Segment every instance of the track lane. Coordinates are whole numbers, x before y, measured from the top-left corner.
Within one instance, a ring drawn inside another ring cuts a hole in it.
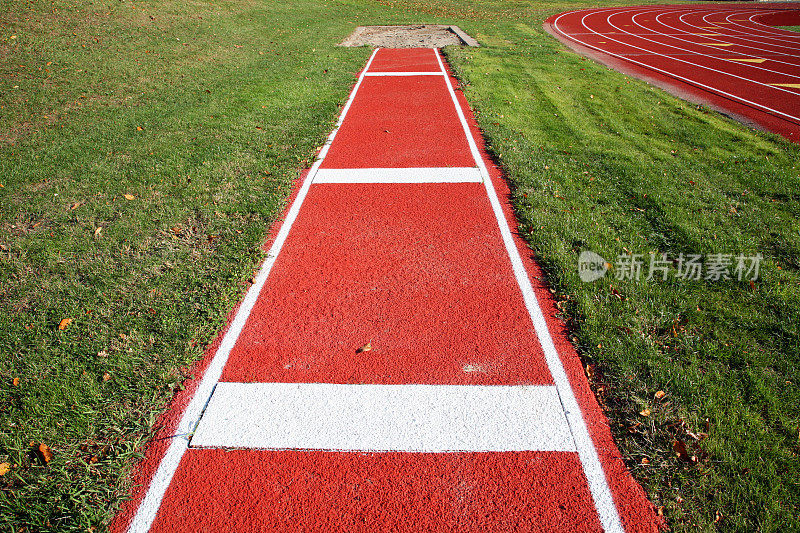
[[[759,6],[736,4],[728,6],[650,6],[581,10],[557,15],[545,21],[545,29],[574,49],[623,72],[642,78],[682,97],[707,104],[742,121],[778,133],[795,142],[800,142],[800,39],[783,30],[773,29],[765,23],[790,25],[800,20],[800,10],[794,4],[776,4]]]

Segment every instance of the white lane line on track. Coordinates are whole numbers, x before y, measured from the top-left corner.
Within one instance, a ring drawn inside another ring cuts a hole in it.
[[[767,33],[775,32],[773,33],[782,37],[788,38],[788,40],[780,39],[784,42],[795,42],[796,39],[800,39],[800,35],[790,30],[786,30],[764,24],[754,19],[754,17],[761,15],[763,12],[755,12],[749,17],[749,21],[755,25],[768,29],[763,30],[735,23],[734,24],[741,27],[746,28],[751,31],[761,31]],[[755,37],[757,34],[753,34]]]
[[[728,30],[730,27],[723,28],[725,33],[722,37],[733,40],[735,42],[725,41],[721,41],[723,42],[745,48],[746,52],[735,52],[743,55],[756,56],[760,56],[766,53],[773,54],[785,58],[800,58],[800,54],[792,54],[776,50],[774,47],[792,50],[796,52],[800,52],[800,43],[795,43],[795,46],[786,46],[764,42],[763,35],[761,40],[755,40],[739,35],[731,34]],[[787,61],[783,61],[776,59],[775,62],[788,65],[796,69],[800,68],[800,63]],[[773,48],[765,48],[743,43],[737,41],[744,41],[748,43],[754,42],[763,45],[773,46]],[[770,71],[785,75],[791,75],[784,72],[776,71]],[[690,24],[683,20],[683,15],[678,19],[685,24]],[[680,29],[674,26],[668,26],[670,27],[680,31]],[[663,13],[655,17],[659,19]],[[695,14],[695,12],[685,14],[688,15]],[[752,51],[755,55],[746,53]],[[660,24],[668,25],[664,23],[659,21]],[[719,41],[721,39],[713,39]],[[686,42],[692,42],[684,40]]]
[[[423,72],[372,72],[366,73],[366,76],[374,77],[387,76],[442,76],[441,72],[427,72],[421,71]]]
[[[717,26],[717,31],[725,30],[729,37],[765,45],[772,44],[764,41],[764,39],[797,45],[798,41],[786,37],[793,37],[781,32],[786,30],[781,30],[767,26],[764,27],[773,29],[771,31],[763,30],[746,26],[731,23],[724,26]],[[721,11],[707,13],[702,17],[703,23],[716,24],[720,23],[708,22],[706,18],[718,15],[724,15],[728,13]],[[694,26],[693,24],[685,21],[682,14],[680,18],[685,23]],[[747,29],[748,31],[738,29],[732,26],[737,26]],[[754,14],[753,16],[764,13],[763,11]],[[762,33],[752,33],[752,31],[757,31]],[[793,57],[799,57],[795,55],[787,54]],[[800,34],[796,37],[800,40]],[[796,49],[794,46],[789,48]]]
[[[697,56],[709,58],[724,61],[728,61],[728,59],[705,53],[673,44],[664,43],[653,39],[649,39],[636,35],[644,40],[651,42],[658,45],[693,54]],[[719,39],[706,39],[706,41],[716,41],[700,43],[677,37],[671,37],[671,39],[688,44],[714,49],[717,47],[740,46],[746,46],[736,43],[732,43]],[[794,75],[764,67],[760,67],[753,65],[746,65],[754,69],[769,72],[776,75],[794,77]],[[630,17],[634,23],[640,27],[659,35],[666,35],[656,30],[647,28],[637,22],[636,18],[647,13],[637,13]],[[746,52],[756,48],[750,47],[745,51],[739,51],[731,52],[747,57],[759,59],[760,55],[750,54]],[[678,29],[663,22],[659,19],[666,13],[660,13],[655,16],[657,23],[677,30]],[[753,80],[714,69],[708,66],[702,67],[719,72],[724,72],[730,75],[756,83],[762,83]],[[793,67],[797,68],[799,65],[778,61],[773,61],[777,63],[784,63]],[[679,54],[669,53],[663,57],[675,57]],[[615,27],[610,21],[612,15],[607,17],[607,23]],[[780,55],[785,55],[778,52],[773,52]]]
[[[546,359],[547,365],[559,395],[582,466],[601,523],[606,533],[616,533],[624,531],[603,467],[598,455],[559,355],[555,347],[545,318],[539,304],[500,203],[487,169],[454,91],[438,50],[434,49],[449,92],[468,142],[473,157],[482,173],[486,190],[521,293]]]
[[[239,383],[221,382],[217,386],[191,441],[191,447],[394,452],[421,452],[426,453],[465,452],[548,451],[575,452],[575,446],[555,386],[413,385],[296,383]]]
[[[558,25],[560,19],[575,12],[569,12],[560,15],[553,21],[553,28],[564,37],[576,42],[585,47],[628,62],[682,81],[694,86],[705,89],[712,93],[724,96],[731,99],[785,118],[793,122],[800,122],[800,118],[767,106],[703,83],[654,66],[650,64],[627,58],[604,48],[598,47],[576,38],[564,32]],[[629,44],[599,32],[593,30],[582,24],[594,34],[616,42],[627,47],[636,48],[645,52],[684,63],[741,79],[745,81],[752,82],[751,80],[689,62],[676,57],[672,57]],[[777,88],[764,84],[759,84],[786,93],[792,92],[783,89]],[[582,20],[586,18],[587,14]]]
[[[664,12],[660,10],[636,11],[632,9],[628,10],[620,11],[610,9],[587,14],[582,20],[582,25],[592,33],[578,33],[569,35],[599,35],[604,36],[612,34],[619,35],[621,34],[634,37],[638,37],[664,47],[680,50],[700,56],[722,60],[727,60],[727,58],[722,58],[712,55],[692,50],[650,39],[644,39],[644,35],[630,32],[622,29],[611,22],[611,17],[617,15],[626,15],[633,19],[641,15],[650,15],[654,13],[659,13],[656,17],[658,23],[680,31],[678,27],[670,26],[660,21],[659,17],[663,15],[673,15],[675,10]],[[598,32],[589,28],[585,21],[588,16],[594,14],[602,15],[602,12],[608,12],[612,12],[606,16],[605,23],[614,28],[621,31],[617,32]],[[704,46],[709,46],[708,43],[699,43],[685,39],[679,39],[673,35],[661,33],[646,27],[637,22],[638,26],[648,31],[665,36],[673,37],[677,40],[690,44]],[[747,50],[761,50],[785,57],[800,57],[795,55],[773,50],[762,49],[750,46]],[[786,61],[781,61],[775,58],[775,62],[789,65],[796,68],[799,64]],[[752,57],[759,57],[763,54],[753,55],[744,52],[729,52]],[[670,54],[666,55],[648,51],[648,52],[665,57],[673,57],[680,54]],[[793,76],[784,72],[769,70],[780,75]],[[639,48],[632,44],[616,41],[627,46]],[[736,43],[725,43],[728,44],[735,44],[738,46],[746,47],[747,45]],[[702,11],[693,11],[687,14],[693,14],[702,13]],[[685,34],[694,35],[687,31]],[[718,39],[707,39],[712,40],[720,41]],[[730,36],[732,38],[738,38],[740,37]],[[711,68],[700,65],[703,68]]]
[[[418,168],[382,168],[338,169],[319,169],[314,178],[314,184],[325,183],[456,183],[479,182],[483,180],[479,169],[475,167],[422,167]]]
[[[376,48],[359,77],[343,109],[336,126],[329,136],[316,161],[312,166],[287,214],[285,219],[251,287],[245,296],[231,324],[203,376],[202,380],[185,410],[175,431],[176,436],[172,440],[155,473],[150,481],[149,487],[128,528],[129,533],[143,533],[149,531],[167,489],[184,453],[188,447],[188,441],[186,437],[192,434],[218,382],[227,359],[247,320],[294,222],[315,175],[349,109],[367,70],[376,54]]]

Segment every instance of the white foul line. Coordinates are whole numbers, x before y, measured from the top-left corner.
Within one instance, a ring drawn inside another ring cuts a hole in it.
[[[359,77],[340,116],[336,126],[329,136],[316,161],[312,166],[287,214],[262,266],[243,300],[231,324],[203,376],[175,431],[176,436],[172,440],[155,473],[150,481],[149,487],[128,528],[129,533],[143,533],[149,531],[165,493],[188,445],[188,438],[195,429],[204,409],[218,382],[227,359],[243,328],[295,220],[315,175],[348,111],[367,70],[376,54],[376,48]]]
[[[483,175],[485,187],[497,221],[517,281],[536,333],[542,347],[548,367],[559,395],[577,450],[590,491],[603,528],[609,533],[624,532],[617,509],[600,460],[558,353],[555,347],[546,322],[520,256],[487,169],[481,156],[443,64],[438,50],[434,49],[449,92],[468,142],[472,155]]]
[[[414,385],[298,383],[235,383],[223,382],[218,384],[191,441],[191,447],[269,449],[305,449],[343,451],[414,452],[430,453],[461,452],[549,451],[575,452],[574,444],[555,386],[536,386]]]
[[[475,167],[421,167],[417,168],[369,168],[347,169],[319,169],[314,178],[314,183],[337,183],[341,184],[352,183],[453,183],[482,182],[482,177],[479,169]]]

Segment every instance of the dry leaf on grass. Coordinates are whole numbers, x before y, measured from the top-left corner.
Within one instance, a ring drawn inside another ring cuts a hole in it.
[[[58,326],[58,329],[62,331],[66,329],[73,320],[72,318],[65,318],[60,321],[60,322]]]
[[[2,462],[4,463],[0,463],[0,476],[3,476],[10,471],[10,464],[7,462]]]
[[[53,454],[48,445],[41,443],[38,447],[38,451],[41,457],[45,463],[49,463],[53,458]]]
[[[683,461],[691,462],[691,458],[688,453],[685,442],[676,439],[673,443],[673,448],[678,458]]]
[[[105,371],[102,378],[104,382],[110,381],[111,377],[110,373],[106,372]]]
[[[17,386],[19,386],[20,380],[19,376],[12,379],[12,385],[16,387]]]
[[[126,193],[126,194],[123,195],[126,200],[132,200],[136,197],[134,195]]]
[[[646,417],[650,416],[651,412],[650,409],[646,408],[639,413],[642,416]]]
[[[655,398],[657,399],[661,399],[665,397],[666,395],[666,393],[664,391],[660,390],[655,393]]]

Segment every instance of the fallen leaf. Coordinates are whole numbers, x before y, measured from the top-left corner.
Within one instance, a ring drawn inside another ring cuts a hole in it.
[[[101,357],[107,357],[108,355],[108,353],[104,350],[102,350],[96,354],[98,355],[96,356]]]
[[[98,227],[94,232],[94,234],[95,238],[99,238],[101,235],[102,229],[103,229],[102,227]]]
[[[657,399],[661,399],[665,397],[666,395],[666,393],[662,390],[660,390],[655,393],[655,398]]]
[[[647,458],[642,458],[641,460],[641,464],[644,465],[648,465],[650,464],[650,460]]]
[[[139,126],[137,126],[136,129],[138,131],[143,131],[143,128]]]
[[[650,416],[651,412],[650,409],[646,408],[639,413],[642,416],[646,417]]]
[[[73,320],[72,318],[65,318],[60,321],[60,322],[57,329],[62,330],[62,331],[66,329]]]
[[[356,353],[360,353],[367,352],[372,350],[371,341],[366,344],[367,345],[362,346],[356,350]]]
[[[104,382],[110,381],[111,377],[110,373],[106,372],[105,371],[102,378]]]
[[[7,462],[2,462],[4,463],[0,463],[0,476],[3,476],[10,471],[10,464]]]
[[[75,210],[76,209],[82,205],[82,202],[76,202],[72,204],[71,204],[69,209],[71,210]]]
[[[17,386],[19,386],[20,380],[19,376],[12,379],[12,385],[16,387]]]
[[[673,443],[673,449],[679,459],[683,461],[690,462],[691,460],[686,448],[685,442],[676,439]]]
[[[45,463],[49,463],[53,459],[53,455],[48,445],[41,443],[38,448],[39,453],[44,461]]]
[[[136,197],[134,195],[125,193],[127,194],[125,194],[123,195],[126,200],[132,200]]]
[[[749,280],[749,283],[751,290],[755,290],[756,288],[756,286],[753,280]]]

